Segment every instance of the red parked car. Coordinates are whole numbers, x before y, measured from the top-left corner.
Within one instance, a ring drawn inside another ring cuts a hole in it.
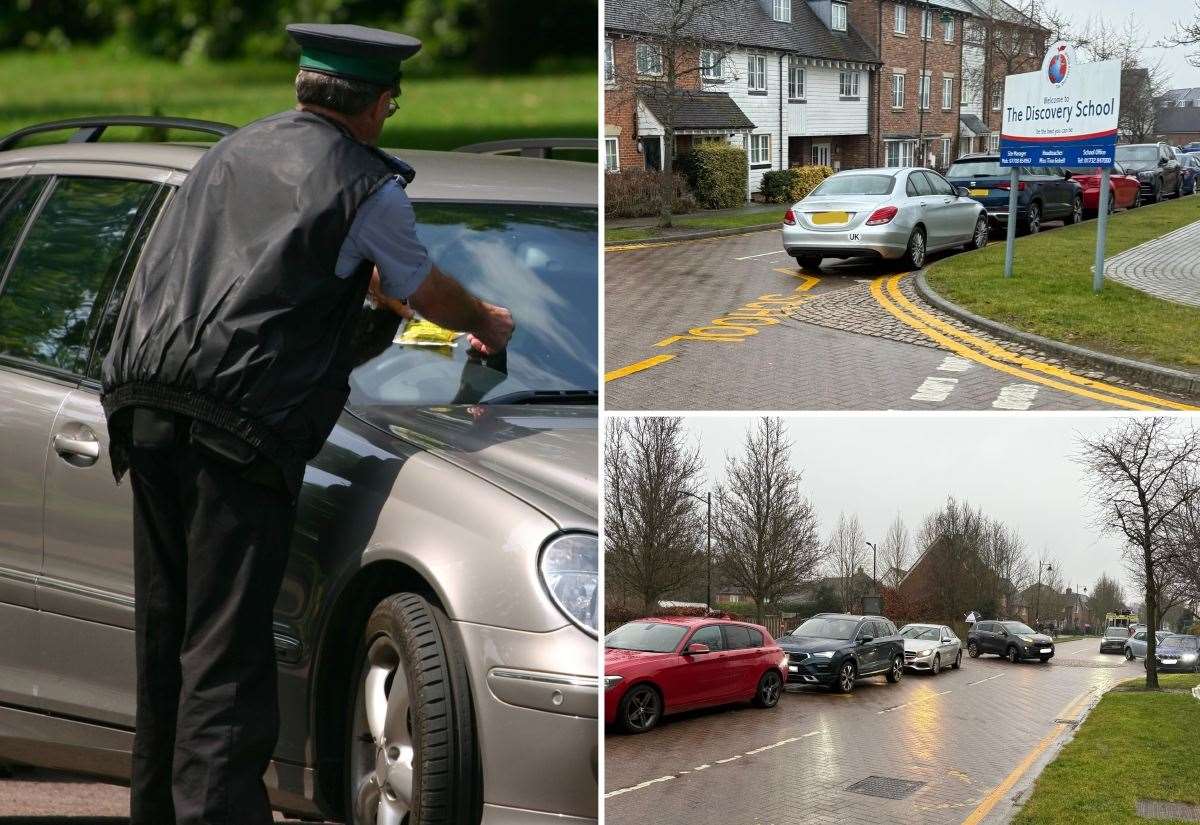
[[[787,657],[764,627],[744,622],[698,617],[645,618],[624,624],[605,638],[605,696],[606,724],[614,724],[627,733],[643,733],[653,728],[664,715],[709,706],[748,701],[759,707],[770,708],[778,703],[786,678]]]
[[[1141,205],[1141,185],[1137,176],[1128,173],[1115,161],[1110,173],[1110,212],[1116,209],[1131,209]],[[1072,178],[1082,186],[1083,207],[1086,215],[1093,217],[1098,215],[1101,173],[1097,168],[1071,168]]]

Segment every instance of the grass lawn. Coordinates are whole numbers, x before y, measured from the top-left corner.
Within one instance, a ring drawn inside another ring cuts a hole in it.
[[[1081,640],[1085,638],[1083,635],[1066,635],[1053,638],[1056,645],[1059,644]]]
[[[58,55],[11,51],[0,55],[0,134],[41,121],[97,114],[157,114],[215,120],[240,125],[295,105],[293,86],[296,65],[277,61],[241,61],[184,65],[138,55],[121,55],[114,49],[77,48]],[[397,113],[387,122],[381,144],[390,147],[448,149],[475,142],[514,137],[595,137],[597,106],[596,73],[579,71],[564,75],[406,77]],[[110,130],[114,139],[130,139],[134,130]],[[190,134],[171,133],[172,138],[195,140]],[[51,139],[63,140],[62,132]]]
[[[762,210],[745,213],[735,213],[712,215],[680,216],[673,219],[673,231],[697,231],[739,228],[781,222],[786,206],[778,206],[778,209]],[[626,242],[646,240],[663,237],[658,228],[654,226],[646,227],[606,228],[605,239],[611,242],[617,241]]]
[[[1030,798],[1014,819],[1014,825],[1131,825],[1151,822],[1134,815],[1136,798],[1200,804],[1200,738],[1200,705],[1188,690],[1200,682],[1200,676],[1172,674],[1160,677],[1163,692],[1148,692],[1137,687],[1141,680],[1121,685],[1102,698],[1075,735],[1037,780]]]
[[[1056,229],[1016,240],[1013,279],[1003,279],[1004,244],[998,244],[935,262],[926,273],[929,284],[944,297],[978,314],[1044,337],[1112,354],[1192,371],[1200,369],[1200,308],[1168,303],[1107,279],[1102,293],[1096,296],[1091,288],[1097,221],[1089,221],[1076,226]],[[1200,196],[1189,197],[1116,214],[1110,219],[1107,249],[1108,257],[1200,219]]]

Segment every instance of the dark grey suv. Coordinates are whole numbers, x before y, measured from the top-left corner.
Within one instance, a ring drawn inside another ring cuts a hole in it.
[[[969,657],[976,658],[983,654],[993,654],[1004,657],[1014,663],[1024,659],[1037,659],[1046,664],[1056,653],[1051,637],[1037,632],[1020,621],[982,621],[974,623],[968,634],[967,645]]]
[[[453,823],[583,823],[597,820],[598,603],[597,474],[597,174],[592,164],[462,153],[403,151],[418,174],[410,189],[421,237],[436,262],[484,298],[511,307],[519,326],[506,353],[484,359],[464,345],[418,346],[398,333],[398,316],[364,305],[348,402],[336,428],[305,474],[287,572],[274,612],[282,732],[266,780],[275,806],[298,815],[358,822],[429,821],[424,807],[451,793],[461,805]],[[123,118],[73,121],[71,142],[22,148],[0,139],[0,663],[0,759],[118,778],[128,778],[135,705],[132,521],[129,484],[114,486],[97,374],[140,250],[176,189],[205,150],[202,145],[94,141],[109,124]],[[140,126],[180,126],[224,134],[233,126],[143,118]]]
[[[788,655],[788,682],[823,685],[841,693],[851,692],[857,679],[883,674],[889,683],[898,683],[904,675],[904,642],[893,623],[885,617],[827,613],[817,615],[807,620],[790,633],[777,639],[777,643]]]
[[[1163,142],[1155,143],[1119,145],[1116,150],[1116,158],[1129,174],[1136,175],[1140,184],[1143,203],[1157,203],[1168,197],[1178,198],[1182,196],[1184,187],[1184,177],[1180,163],[1169,145]]]

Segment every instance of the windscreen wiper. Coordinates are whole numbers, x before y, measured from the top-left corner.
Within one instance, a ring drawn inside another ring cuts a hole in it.
[[[598,391],[592,390],[525,390],[494,397],[481,402],[490,405],[594,405],[598,403]]]

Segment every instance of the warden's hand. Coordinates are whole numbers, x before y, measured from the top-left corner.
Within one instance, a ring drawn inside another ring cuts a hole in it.
[[[483,303],[483,315],[481,328],[472,331],[468,336],[468,341],[472,347],[485,355],[490,355],[505,349],[515,329],[515,325],[510,311],[503,307]]]
[[[379,270],[376,266],[372,272],[369,288],[369,294],[377,305],[391,311],[403,319],[411,319],[414,314],[413,310],[406,301],[387,296],[382,290]]]

